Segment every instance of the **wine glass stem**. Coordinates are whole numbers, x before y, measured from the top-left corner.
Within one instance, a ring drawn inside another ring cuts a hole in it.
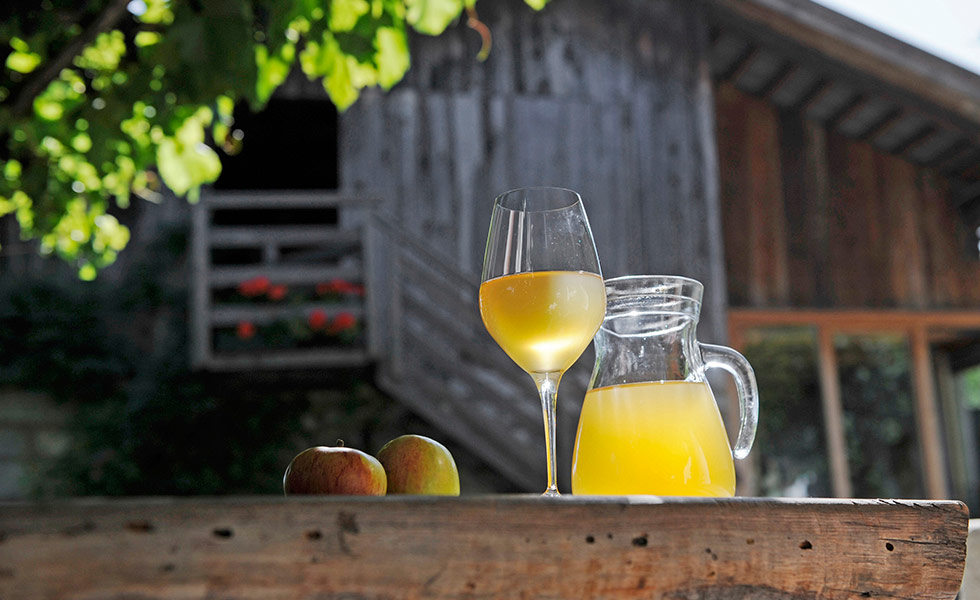
[[[536,373],[532,375],[538,389],[542,404],[544,422],[547,459],[548,486],[543,495],[548,496],[560,496],[557,486],[556,469],[556,416],[557,394],[558,385],[561,377],[561,373]]]

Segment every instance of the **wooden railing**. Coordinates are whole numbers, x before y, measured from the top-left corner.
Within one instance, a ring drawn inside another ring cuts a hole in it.
[[[208,193],[192,211],[191,335],[193,364],[198,368],[219,371],[242,371],[260,369],[346,368],[366,365],[368,358],[360,331],[364,323],[361,227],[369,201],[320,193],[290,192]],[[344,330],[332,326],[342,314]],[[274,292],[275,287],[286,296],[280,299]],[[253,219],[241,218],[252,212]]]

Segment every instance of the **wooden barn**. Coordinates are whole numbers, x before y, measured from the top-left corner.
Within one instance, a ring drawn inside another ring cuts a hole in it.
[[[369,369],[380,388],[522,490],[537,491],[546,479],[541,414],[531,383],[486,334],[477,309],[477,289],[493,197],[504,190],[531,185],[559,185],[582,193],[605,275],[678,274],[700,279],[707,288],[698,337],[742,349],[756,367],[763,396],[758,444],[739,474],[744,494],[960,498],[980,510],[980,370],[980,137],[980,77],[807,0],[553,0],[538,14],[519,0],[501,0],[477,5],[495,40],[488,61],[478,62],[479,37],[460,24],[437,38],[413,37],[411,70],[388,94],[369,90],[346,112],[338,116],[318,85],[292,78],[262,114],[240,119],[248,134],[245,153],[228,161],[223,177],[192,211],[191,334],[196,368],[238,376],[256,372]],[[562,381],[559,402],[559,487],[568,490],[571,447],[593,356],[590,349]],[[244,322],[271,329],[289,320],[337,324],[341,314],[364,328],[318,336],[306,330],[299,343],[243,343],[235,328]],[[290,305],[241,301],[242,285],[286,285],[308,297]],[[723,411],[734,417],[721,385]]]
[[[681,274],[702,280],[707,289],[699,337],[740,347],[756,365],[763,393],[760,439],[740,478],[743,493],[963,498],[978,509],[978,405],[971,368],[980,363],[980,251],[980,77],[807,0],[618,1],[556,0],[538,15],[510,0],[480,5],[481,17],[493,31],[494,49],[485,64],[474,61],[478,39],[461,26],[438,38],[414,38],[412,70],[390,93],[368,92],[334,123],[320,91],[296,80],[262,119],[305,111],[327,123],[307,134],[329,142],[322,169],[300,192],[216,190],[195,212],[197,362],[203,369],[235,370],[372,364],[380,386],[524,489],[536,489],[545,478],[540,413],[529,380],[486,335],[477,310],[476,293],[492,199],[499,191],[527,185],[561,185],[583,194],[605,274]],[[296,285],[336,277],[364,282],[367,295],[353,309],[367,322],[362,350],[311,349],[221,353],[214,339],[246,315],[273,320],[277,310],[220,305],[220,290],[262,274]],[[329,211],[331,226],[265,233],[224,225],[223,216],[243,210],[317,209]],[[560,397],[560,485],[567,484],[572,440],[592,357],[589,351],[563,382]],[[216,250],[251,244],[257,249],[251,265],[219,264]],[[228,175],[219,187],[245,188]]]

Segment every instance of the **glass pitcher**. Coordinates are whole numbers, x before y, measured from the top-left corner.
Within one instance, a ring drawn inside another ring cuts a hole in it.
[[[734,496],[735,488],[734,458],[746,458],[755,437],[758,415],[758,393],[754,373],[746,358],[731,348],[699,343],[696,334],[704,285],[690,278],[659,276],[629,276],[606,280],[607,309],[603,325],[595,336],[596,360],[592,378],[584,401],[575,442],[572,475],[573,494],[619,495],[640,494],[683,496]],[[707,368],[719,367],[734,375],[740,408],[740,428],[734,450],[730,449],[725,426],[705,376]]]

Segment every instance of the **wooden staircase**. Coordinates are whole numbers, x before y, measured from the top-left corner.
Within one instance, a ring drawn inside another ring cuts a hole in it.
[[[479,278],[462,273],[448,257],[440,256],[379,213],[371,213],[366,222],[365,256],[369,329],[368,351],[377,362],[377,382],[384,391],[443,429],[455,442],[468,448],[517,485],[530,492],[543,490],[546,484],[545,455],[542,412],[531,380],[497,345],[487,332],[479,315],[478,298]],[[579,411],[593,360],[590,349],[562,381],[559,403],[559,485],[567,490],[572,445]]]
[[[531,379],[509,359],[486,332],[478,312],[478,277],[461,272],[451,259],[441,256],[364,201],[323,194],[222,194],[207,195],[193,211],[192,250],[192,337],[195,365],[202,369],[238,373],[279,370],[342,369],[373,366],[378,388],[445,432],[446,439],[469,450],[519,488],[532,492],[545,489],[546,477],[542,413]],[[324,310],[331,319],[340,311],[353,315],[363,324],[362,334],[343,345],[265,348],[257,346],[227,350],[218,343],[238,323],[247,321],[261,326],[287,319],[305,324],[313,310]],[[261,298],[259,302],[229,301],[221,294],[261,276],[307,294],[318,283],[339,279],[363,285],[364,295],[325,302],[316,296],[284,303]],[[578,413],[593,359],[590,349],[562,381],[559,403],[559,485],[567,491],[571,452]],[[332,224],[312,225],[294,222],[229,225],[220,218],[223,211],[302,211],[313,209],[335,213]],[[236,250],[230,259],[218,260],[227,249]]]
[[[516,484],[529,489],[544,482],[541,412],[533,399],[532,382],[494,343],[480,321],[477,297],[479,281],[464,275],[377,213],[368,218],[366,233],[367,310],[369,315],[368,351],[377,361],[376,383],[385,391],[437,426]]]

